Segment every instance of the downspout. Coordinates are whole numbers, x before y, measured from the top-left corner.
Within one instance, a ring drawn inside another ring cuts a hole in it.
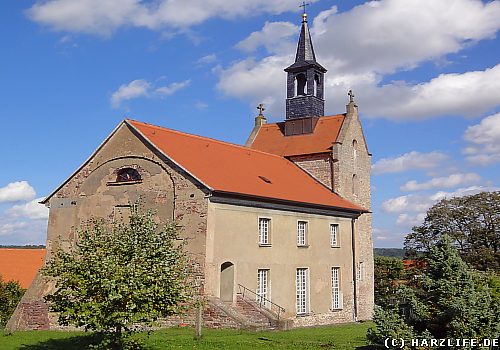
[[[357,320],[358,311],[357,308],[358,308],[357,301],[357,292],[356,259],[356,251],[355,246],[356,242],[355,237],[355,218],[351,219],[351,232],[352,254],[352,266],[353,288],[353,321],[356,322]]]

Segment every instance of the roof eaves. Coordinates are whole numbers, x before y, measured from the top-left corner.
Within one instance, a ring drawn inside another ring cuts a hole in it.
[[[124,122],[129,126],[136,132],[153,147],[166,158],[192,177],[193,178],[205,187],[210,191],[213,191],[213,188],[201,180],[193,174],[180,164],[174,160],[168,155],[158,147],[146,136],[136,127],[131,123],[129,119],[126,119]]]
[[[330,210],[356,214],[370,213],[370,211],[366,209],[360,207],[356,208],[350,208],[318,204],[307,202],[301,202],[283,199],[271,197],[267,197],[227,191],[216,190],[212,192],[212,197],[222,196],[233,197],[239,197],[252,199],[256,201],[271,203],[288,204],[292,206],[302,207],[307,208],[311,208],[328,209]]]

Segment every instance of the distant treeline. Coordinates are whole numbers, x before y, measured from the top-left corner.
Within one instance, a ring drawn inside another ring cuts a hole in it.
[[[405,250],[401,248],[374,248],[374,254],[375,256],[394,257],[398,258],[403,259],[405,255]]]
[[[44,249],[46,248],[45,245],[0,245],[0,248],[19,249]]]

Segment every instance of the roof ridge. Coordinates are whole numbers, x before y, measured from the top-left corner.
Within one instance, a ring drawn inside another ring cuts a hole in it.
[[[340,114],[325,116],[320,116],[318,122],[322,120],[328,119],[332,119],[338,117],[345,117],[345,113],[340,113]],[[275,126],[279,124],[279,123],[283,123],[286,121],[281,121],[279,122],[271,123],[267,123],[262,125],[261,128],[269,126]]]
[[[162,130],[164,130],[178,134],[196,138],[213,142],[241,149],[247,151],[264,154],[266,155],[283,159],[287,161],[287,159],[281,156],[266,152],[241,145],[233,143],[199,135],[193,134],[172,129],[156,125],[135,120],[128,118],[124,120],[143,124]]]

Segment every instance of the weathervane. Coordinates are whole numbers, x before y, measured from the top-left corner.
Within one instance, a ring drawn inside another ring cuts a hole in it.
[[[259,116],[263,116],[263,112],[265,111],[264,105],[261,103],[256,107],[259,111]]]

